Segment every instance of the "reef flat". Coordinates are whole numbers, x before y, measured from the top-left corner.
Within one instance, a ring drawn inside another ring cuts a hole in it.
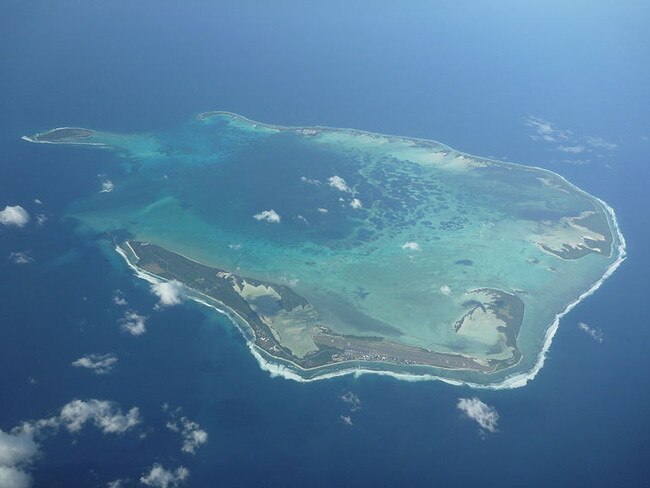
[[[289,377],[312,380],[350,372],[369,371],[411,378],[433,378],[484,386],[511,385],[538,372],[561,315],[590,293],[618,266],[625,256],[625,243],[611,208],[558,175],[543,169],[471,156],[434,141],[323,127],[290,127],[262,124],[228,112],[206,112],[176,129],[161,133],[124,135],[79,128],[61,128],[24,138],[32,142],[100,146],[113,151],[120,173],[112,176],[114,191],[95,195],[73,204],[67,212],[86,228],[118,241],[118,251],[139,274],[153,280],[178,280],[184,284],[190,297],[226,312],[242,331],[259,360]]]
[[[487,373],[510,366],[520,359],[516,347],[516,338],[523,316],[523,303],[515,296],[496,290],[483,289],[470,292],[476,296],[485,295],[484,302],[473,300],[465,305],[470,309],[456,324],[456,332],[460,334],[460,327],[470,328],[480,314],[484,319],[491,313],[502,319],[504,339],[514,352],[508,359],[483,361],[456,354],[444,354],[417,347],[404,345],[377,337],[349,336],[338,334],[328,329],[319,318],[317,310],[287,286],[242,277],[230,272],[206,266],[152,244],[126,240],[118,246],[122,254],[133,267],[163,281],[177,280],[184,284],[190,293],[195,292],[201,297],[214,300],[220,307],[239,317],[253,333],[249,335],[256,346],[272,357],[287,361],[303,370],[317,369],[322,366],[353,361],[371,361],[399,365],[425,365],[448,369],[474,370]],[[300,337],[294,336],[309,323],[311,327],[305,332],[315,350],[300,351]]]

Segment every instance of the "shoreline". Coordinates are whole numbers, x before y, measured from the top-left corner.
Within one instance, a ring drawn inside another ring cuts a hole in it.
[[[277,359],[268,359],[263,356],[253,342],[249,338],[237,320],[233,318],[233,313],[245,324],[245,320],[233,312],[221,309],[210,303],[195,296],[188,295],[188,299],[212,309],[225,316],[235,325],[243,337],[249,350],[258,363],[259,367],[273,378],[277,377],[302,383],[309,383],[349,375],[359,376],[369,374],[392,377],[398,380],[410,382],[431,381],[437,380],[455,386],[466,386],[477,389],[487,389],[496,390],[521,388],[534,379],[544,366],[547,353],[558,330],[561,319],[585,299],[597,291],[600,287],[618,268],[626,258],[626,241],[620,230],[614,209],[601,200],[592,196],[606,209],[619,242],[618,249],[619,255],[601,277],[576,299],[568,304],[563,311],[559,312],[549,326],[544,337],[544,343],[535,363],[531,369],[525,372],[513,374],[499,382],[485,384],[449,378],[429,373],[418,374],[414,373],[400,373],[395,371],[370,369],[359,366],[326,373],[307,378],[302,376],[297,372],[298,366],[293,367],[283,364]],[[114,250],[127,262],[128,267],[134,271],[137,277],[153,284],[165,281],[141,270],[131,263],[128,257],[117,245]]]
[[[437,145],[448,152],[470,157],[480,161],[483,161],[503,166],[514,166],[531,170],[538,170],[561,178],[563,182],[582,193],[603,203],[600,199],[583,190],[567,180],[561,175],[551,170],[529,164],[512,161],[504,161],[487,157],[475,155],[452,147],[435,139],[383,133],[360,129],[344,127],[335,127],[319,125],[305,126],[280,125],[261,122],[233,112],[220,110],[202,112],[196,115],[195,119],[201,122],[209,119],[214,116],[224,115],[241,120],[255,126],[263,126],[278,131],[289,130],[294,131],[315,130],[345,132],[362,135],[377,136],[388,138],[393,140],[423,142]]]
[[[98,142],[88,142],[66,141],[49,141],[36,139],[36,137],[40,136],[47,133],[56,131],[60,130],[64,130],[81,129],[76,127],[73,127],[66,126],[62,127],[57,127],[42,133],[38,133],[31,136],[22,136],[21,139],[31,143],[42,144],[65,145],[81,145],[92,146],[106,148],[110,148],[112,147],[104,143]],[[91,129],[81,128],[82,129],[94,133],[98,132]]]
[[[389,376],[406,381],[440,380],[453,385],[465,385],[473,388],[494,389],[510,389],[522,387],[534,379],[543,367],[549,350],[562,318],[566,315],[585,299],[593,294],[618,268],[626,258],[626,244],[613,208],[602,200],[570,182],[563,176],[551,170],[537,166],[482,157],[456,150],[436,140],[392,135],[347,128],[336,128],[324,126],[283,126],[259,122],[238,114],[226,111],[202,112],[196,117],[201,121],[206,120],[213,116],[226,115],[255,125],[259,125],[278,130],[307,130],[311,129],[343,131],[365,135],[369,135],[436,144],[450,151],[505,167],[517,166],[557,177],[563,182],[579,193],[595,201],[608,214],[608,225],[619,241],[617,248],[618,256],[601,277],[560,312],[556,314],[554,319],[547,328],[542,348],[533,367],[528,372],[518,373],[506,378],[500,382],[492,384],[481,384],[439,377],[435,375],[415,375],[358,368],[323,375],[313,379],[304,379],[284,366],[271,364],[259,355],[252,345],[248,345],[261,367],[273,376],[279,376],[297,381],[306,382],[346,375],[376,374]],[[614,252],[616,243],[612,242],[612,253]]]
[[[315,129],[333,131],[344,131],[356,134],[387,137],[393,139],[407,140],[437,145],[449,151],[505,167],[515,166],[555,176],[576,191],[597,203],[608,214],[608,225],[619,241],[617,246],[612,241],[612,253],[617,250],[618,256],[601,277],[575,299],[567,304],[563,310],[556,314],[546,331],[543,345],[532,368],[525,372],[514,374],[498,382],[485,384],[447,378],[433,374],[398,373],[394,371],[369,369],[359,366],[323,374],[310,378],[303,377],[292,367],[263,357],[238,324],[228,312],[200,299],[189,297],[195,301],[225,315],[233,322],[244,336],[248,347],[262,370],[266,371],[272,376],[305,383],[352,374],[358,376],[365,374],[373,374],[392,377],[399,380],[412,382],[437,380],[457,386],[463,385],[479,389],[512,389],[522,387],[537,376],[543,367],[554,337],[558,330],[561,319],[585,299],[593,294],[618,268],[626,258],[626,243],[614,211],[607,203],[570,182],[563,176],[549,169],[507,161],[499,161],[459,151],[435,140],[377,133],[355,129],[320,126],[282,126],[258,122],[238,114],[225,111],[199,113],[197,119],[201,121],[206,120],[213,116],[224,115],[255,125],[259,125],[276,130],[306,130]],[[118,250],[138,277],[151,282],[154,278],[146,276],[129,262],[127,256]]]
[[[619,242],[612,241],[610,257],[617,251],[617,257],[598,280],[574,300],[567,303],[563,310],[556,314],[553,320],[548,326],[545,333],[542,347],[532,367],[527,372],[515,373],[498,382],[485,384],[453,379],[427,373],[403,373],[387,370],[377,370],[360,365],[307,378],[299,375],[300,365],[284,364],[283,360],[265,358],[248,336],[236,318],[231,313],[188,293],[188,298],[227,316],[237,327],[244,337],[251,352],[262,369],[268,372],[273,377],[281,377],[301,382],[309,382],[351,374],[358,376],[365,374],[373,374],[389,376],[406,381],[423,381],[438,380],[455,385],[466,385],[474,388],[493,389],[506,389],[522,387],[535,378],[544,365],[548,351],[557,332],[561,319],[585,299],[593,294],[619,267],[626,258],[626,243],[614,211],[607,203],[570,182],[563,176],[549,169],[507,161],[501,161],[465,153],[432,139],[428,139],[377,133],[357,129],[320,126],[283,126],[258,122],[238,114],[226,111],[202,112],[195,117],[200,121],[205,121],[214,116],[223,115],[254,125],[268,128],[279,131],[295,131],[316,130],[382,137],[395,141],[422,143],[437,146],[448,153],[468,157],[502,167],[515,167],[556,177],[569,187],[591,200],[605,212],[610,229]],[[42,134],[21,137],[25,141],[42,144],[63,144],[111,148],[108,144],[97,142],[46,141],[34,139]],[[138,277],[152,283],[161,283],[162,278],[149,275],[131,264],[127,255],[117,245],[116,250],[126,261],[129,267],[133,269]],[[74,129],[70,127],[60,127],[51,130]],[[237,315],[239,320],[246,321]]]
[[[267,366],[271,364],[288,372],[305,381],[313,381],[327,377],[331,373],[319,374],[319,371],[342,365],[365,363],[377,365],[384,365],[388,368],[395,367],[395,363],[380,361],[348,360],[307,368],[290,360],[276,357],[255,344],[256,335],[254,330],[243,316],[226,304],[215,298],[185,285],[186,289],[192,291],[185,296],[191,300],[213,309],[229,318],[237,328],[251,347],[259,361],[263,361],[260,365]],[[130,268],[135,272],[136,276],[152,284],[162,283],[169,280],[150,271],[142,269],[130,261],[129,257],[120,246],[116,245],[115,250],[127,263]],[[412,367],[431,368],[450,371],[466,371],[462,369],[422,364],[413,364]],[[138,259],[141,259],[129,242],[125,241],[124,246],[128,247],[129,252]],[[342,369],[342,374],[347,374],[351,371],[358,371],[361,367],[355,366],[354,368]],[[313,376],[303,376],[297,372],[301,371],[307,374],[313,374]],[[471,361],[473,357],[458,354],[464,358]],[[494,372],[474,371],[479,373],[490,374]],[[261,359],[265,356],[269,357],[268,360]],[[370,369],[367,371],[384,371]],[[518,361],[513,366],[519,363],[521,356]],[[420,375],[413,373],[414,377]],[[335,372],[337,377],[340,372]],[[249,341],[249,337],[254,338]]]

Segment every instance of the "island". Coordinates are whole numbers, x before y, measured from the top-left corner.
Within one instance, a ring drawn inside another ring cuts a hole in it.
[[[28,141],[37,143],[64,144],[90,144],[95,132],[91,130],[82,128],[66,127],[52,129],[42,134],[36,134],[32,136],[24,136],[23,139]]]
[[[389,341],[381,337],[369,337],[337,334],[320,323],[317,310],[287,286],[242,277],[230,272],[203,265],[153,244],[126,240],[117,247],[121,255],[135,268],[151,277],[164,281],[176,280],[184,284],[190,293],[196,293],[197,300],[208,300],[240,319],[251,333],[247,335],[257,347],[276,359],[282,359],[306,371],[331,364],[356,361],[370,361],[406,365],[426,365],[449,369],[473,370],[488,373],[516,364],[520,356],[516,346],[516,337],[523,318],[523,302],[515,296],[498,290],[485,289],[472,291],[474,299],[465,303],[468,310],[456,323],[455,332],[461,334],[472,327],[491,328],[503,336],[503,343],[512,350],[508,358],[482,361],[478,359],[457,354],[442,353]]]
[[[468,155],[435,141],[328,127],[289,127],[260,123],[227,111],[205,112],[177,128],[158,133],[129,134],[65,127],[23,138],[31,142],[99,146],[114,153],[113,190],[77,200],[66,210],[83,231],[111,243],[138,277],[157,283],[173,280],[182,284],[187,298],[225,314],[236,325],[262,367],[287,378],[309,381],[350,373],[388,374],[403,379],[439,379],[453,383],[496,388],[521,386],[538,373],[562,316],[599,287],[625,259],[625,241],[610,206],[549,170]]]

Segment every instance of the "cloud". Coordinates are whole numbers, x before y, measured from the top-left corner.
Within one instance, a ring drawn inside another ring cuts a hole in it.
[[[340,420],[345,424],[350,426],[354,425],[352,420],[351,416],[340,415]]]
[[[532,140],[539,141],[554,142],[566,140],[570,139],[571,133],[568,131],[559,129],[550,122],[540,117],[533,116],[529,116],[524,119],[525,124],[534,130],[534,134],[530,136]]]
[[[354,209],[361,209],[362,207],[362,203],[358,198],[354,198],[350,203],[350,207]]]
[[[361,401],[357,395],[350,391],[347,391],[340,396],[341,400],[350,406],[350,411],[355,412],[361,410]]]
[[[125,414],[112,402],[93,399],[85,401],[76,399],[65,405],[62,409],[58,418],[59,424],[66,428],[69,432],[74,433],[79,432],[87,422],[91,422],[104,433],[118,434],[122,434],[139,424],[141,421],[138,407],[133,407]]]
[[[39,227],[45,224],[45,223],[48,219],[48,218],[44,213],[43,215],[42,213],[37,215],[36,220],[37,224]]]
[[[143,335],[146,331],[146,327],[145,324],[148,317],[140,315],[138,313],[132,310],[128,310],[124,315],[119,321],[121,328],[125,331],[135,336]]]
[[[36,198],[33,201],[34,203],[38,205],[42,205],[43,203],[40,199]]]
[[[263,220],[269,223],[280,223],[281,219],[280,215],[274,210],[270,209],[271,210],[266,210],[254,215],[253,218],[259,221]]]
[[[609,150],[615,150],[618,146],[617,144],[609,142],[600,137],[588,137],[590,136],[584,138],[584,142],[590,146],[594,148]]]
[[[321,181],[317,179],[313,179],[302,176],[301,179],[301,181],[306,183],[316,185],[320,185],[321,183]]]
[[[401,247],[406,250],[415,251],[421,251],[421,249],[420,245],[416,242],[405,242]]]
[[[351,192],[351,190],[344,179],[337,175],[331,176],[333,177],[328,178],[328,185],[340,191],[345,192]]]
[[[27,471],[34,459],[39,453],[39,446],[34,440],[32,435],[26,432],[10,433],[3,432],[0,428],[0,487],[5,488],[26,488],[31,486],[31,477]]]
[[[590,336],[596,341],[602,343],[604,339],[604,334],[600,329],[594,328],[583,322],[578,322],[578,328]]]
[[[316,209],[322,214],[326,214],[328,213],[328,209],[324,208],[320,208]]]
[[[9,226],[11,225],[19,227],[23,227],[30,221],[30,217],[28,213],[24,208],[19,205],[14,206],[6,206],[4,210],[0,211],[0,224]]]
[[[6,433],[0,430],[0,488],[27,488],[31,486],[31,478],[28,471],[36,457],[40,454],[39,445],[35,440],[38,436],[42,436],[50,431],[57,431],[62,427],[72,434],[79,432],[84,425],[91,422],[104,433],[121,434],[129,430],[141,422],[138,407],[133,407],[124,415],[118,406],[113,402],[94,399],[84,401],[76,399],[70,402],[63,407],[58,415],[38,420],[25,422],[12,429],[10,433]]]
[[[578,144],[580,145],[575,145],[571,146],[561,145],[557,147],[557,149],[563,152],[575,154],[578,154],[583,152],[587,149],[584,145]]]
[[[476,421],[484,432],[488,432],[492,433],[497,432],[497,425],[499,418],[497,411],[492,407],[486,404],[477,398],[459,398],[457,404],[457,408],[463,412],[467,417]]]
[[[299,214],[297,216],[297,220],[305,224],[305,225],[309,225],[309,223],[308,221],[303,215]]]
[[[189,476],[189,470],[182,466],[179,467],[174,470],[165,469],[161,464],[157,463],[151,467],[149,472],[140,478],[140,482],[145,485],[156,488],[174,488],[180,486],[186,481]]]
[[[120,306],[124,306],[128,305],[128,303],[124,296],[124,294],[121,290],[117,289],[113,292],[112,300],[114,304]]]
[[[28,252],[13,252],[9,254],[8,259],[15,263],[16,264],[27,264],[33,262],[33,258],[29,256]]]
[[[242,246],[240,245],[242,244],[229,244],[228,247],[232,250],[240,250]]]
[[[114,190],[114,185],[111,180],[105,179],[107,180],[102,181],[101,186],[100,193],[108,193]]]
[[[72,362],[72,366],[90,369],[96,374],[101,375],[110,373],[116,365],[118,361],[117,357],[111,354],[106,354],[102,355],[96,354],[90,354],[90,355],[82,357]]]
[[[530,135],[531,139],[535,141],[557,144],[554,149],[569,154],[573,154],[592,153],[600,150],[611,151],[617,148],[617,144],[609,142],[600,137],[586,136],[576,136],[571,131],[560,129],[550,122],[540,117],[530,116],[524,119],[524,124],[533,129],[533,134]]]
[[[180,434],[182,438],[182,451],[189,454],[195,454],[196,449],[207,442],[208,436],[207,432],[201,428],[199,424],[190,420],[186,417],[181,417],[180,419],[167,422],[167,428]]]
[[[33,457],[38,453],[38,446],[29,433],[21,432],[14,434],[4,432],[0,429],[0,465],[5,466],[15,466],[30,462]]]
[[[151,292],[159,298],[157,308],[172,306],[180,304],[185,295],[184,286],[179,280],[172,280],[170,281],[153,284],[150,287]]]
[[[29,488],[31,485],[31,476],[27,473],[19,468],[11,466],[4,466],[0,465],[0,487],[5,488]]]
[[[117,479],[107,483],[107,488],[122,488],[126,485],[123,483],[126,483],[130,480],[126,479]]]
[[[451,289],[450,287],[446,285],[442,285],[439,290],[443,295],[447,296],[451,295]]]

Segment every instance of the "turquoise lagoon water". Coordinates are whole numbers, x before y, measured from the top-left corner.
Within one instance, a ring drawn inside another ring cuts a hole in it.
[[[95,231],[154,243],[204,263],[244,276],[291,286],[318,310],[318,318],[296,325],[300,334],[321,323],[341,334],[376,337],[433,350],[487,358],[506,357],[497,331],[484,326],[464,335],[454,332],[454,324],[462,315],[472,289],[495,288],[519,296],[526,306],[517,346],[523,356],[518,365],[495,374],[366,363],[345,364],[345,369],[363,368],[421,375],[427,373],[448,379],[496,385],[534,372],[549,342],[556,317],[596,284],[623,256],[622,241],[611,209],[550,171],[466,155],[437,142],[368,133],[349,129],[291,128],[261,124],[230,113],[213,113],[162,133],[123,136],[104,132],[95,133],[91,144],[104,144],[123,171],[113,179],[114,189],[72,204],[68,213]],[[537,245],[550,233],[574,246],[589,229],[561,224],[563,218],[577,218],[587,211],[603,217],[594,239],[612,239],[604,253],[589,253],[578,259],[562,259]],[[253,216],[271,209],[280,221],[271,223]],[[321,374],[343,370],[338,365],[321,369]]]

